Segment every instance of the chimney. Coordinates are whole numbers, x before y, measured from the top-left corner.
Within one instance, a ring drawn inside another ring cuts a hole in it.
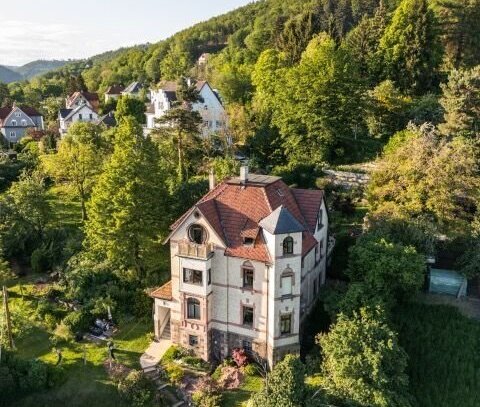
[[[214,171],[215,170],[211,169],[209,175],[209,189],[210,191],[214,189],[216,185],[216,183]]]
[[[249,169],[248,165],[244,165],[240,167],[240,181],[242,184],[246,184],[248,180],[248,177]]]

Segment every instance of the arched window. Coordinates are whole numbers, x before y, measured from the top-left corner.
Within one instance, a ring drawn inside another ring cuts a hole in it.
[[[286,237],[283,242],[283,255],[288,255],[293,254],[293,248],[294,242],[292,237]]]
[[[190,319],[200,319],[200,302],[198,299],[192,298],[188,298],[187,301],[187,318]]]
[[[205,229],[202,225],[194,224],[189,227],[189,229],[188,233],[190,241],[197,244],[204,244],[207,238],[207,234]]]

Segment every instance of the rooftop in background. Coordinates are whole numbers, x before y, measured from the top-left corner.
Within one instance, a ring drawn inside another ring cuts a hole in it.
[[[260,186],[267,185],[274,183],[282,179],[280,178],[282,177],[257,174],[249,174],[246,183],[249,185],[256,185]],[[227,179],[227,183],[234,185],[244,184],[240,177],[235,177],[228,180]]]

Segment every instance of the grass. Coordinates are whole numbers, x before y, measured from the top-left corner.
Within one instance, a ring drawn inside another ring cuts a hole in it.
[[[223,395],[222,407],[239,407],[243,406],[245,402],[247,402],[253,393],[260,391],[262,387],[263,381],[262,377],[258,376],[246,376],[244,381],[238,389],[225,391]]]
[[[48,200],[51,205],[54,218],[51,221],[52,225],[62,227],[81,227],[82,223],[81,212],[81,204],[78,198],[68,186],[59,184],[51,187],[48,191]]]
[[[479,385],[480,381],[480,323],[463,316],[454,307],[443,305],[429,305],[417,303],[411,303],[403,306],[395,312],[395,318],[399,328],[400,343],[409,356],[409,363],[408,370],[411,392],[416,398],[415,406],[424,407],[478,407],[480,403]]]
[[[105,343],[97,344],[89,342],[81,343],[70,342],[59,346],[63,356],[62,367],[65,374],[65,382],[47,391],[28,396],[12,404],[12,407],[43,406],[95,406],[100,405],[104,407],[123,405],[117,394],[114,384],[109,380],[103,365],[107,358],[107,349]],[[116,355],[117,361],[131,368],[140,369],[139,358],[150,342],[149,333],[152,329],[151,322],[135,319],[120,323],[119,330],[113,338],[117,350]],[[29,359],[38,359],[53,365],[57,362],[57,356],[53,351],[49,339],[52,333],[40,322],[35,321],[32,330],[26,335],[15,342],[18,357]],[[11,309],[21,309],[25,311],[35,310],[39,295],[35,288],[34,281],[38,276],[33,275],[15,281],[9,288]],[[19,289],[22,282],[22,290]],[[86,355],[86,363],[83,362]]]

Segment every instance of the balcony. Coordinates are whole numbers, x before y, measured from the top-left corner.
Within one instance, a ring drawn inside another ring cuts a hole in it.
[[[189,257],[203,259],[208,259],[213,255],[214,251],[214,246],[212,243],[202,244],[197,244],[190,242],[186,241],[178,242],[178,255],[182,257]]]

